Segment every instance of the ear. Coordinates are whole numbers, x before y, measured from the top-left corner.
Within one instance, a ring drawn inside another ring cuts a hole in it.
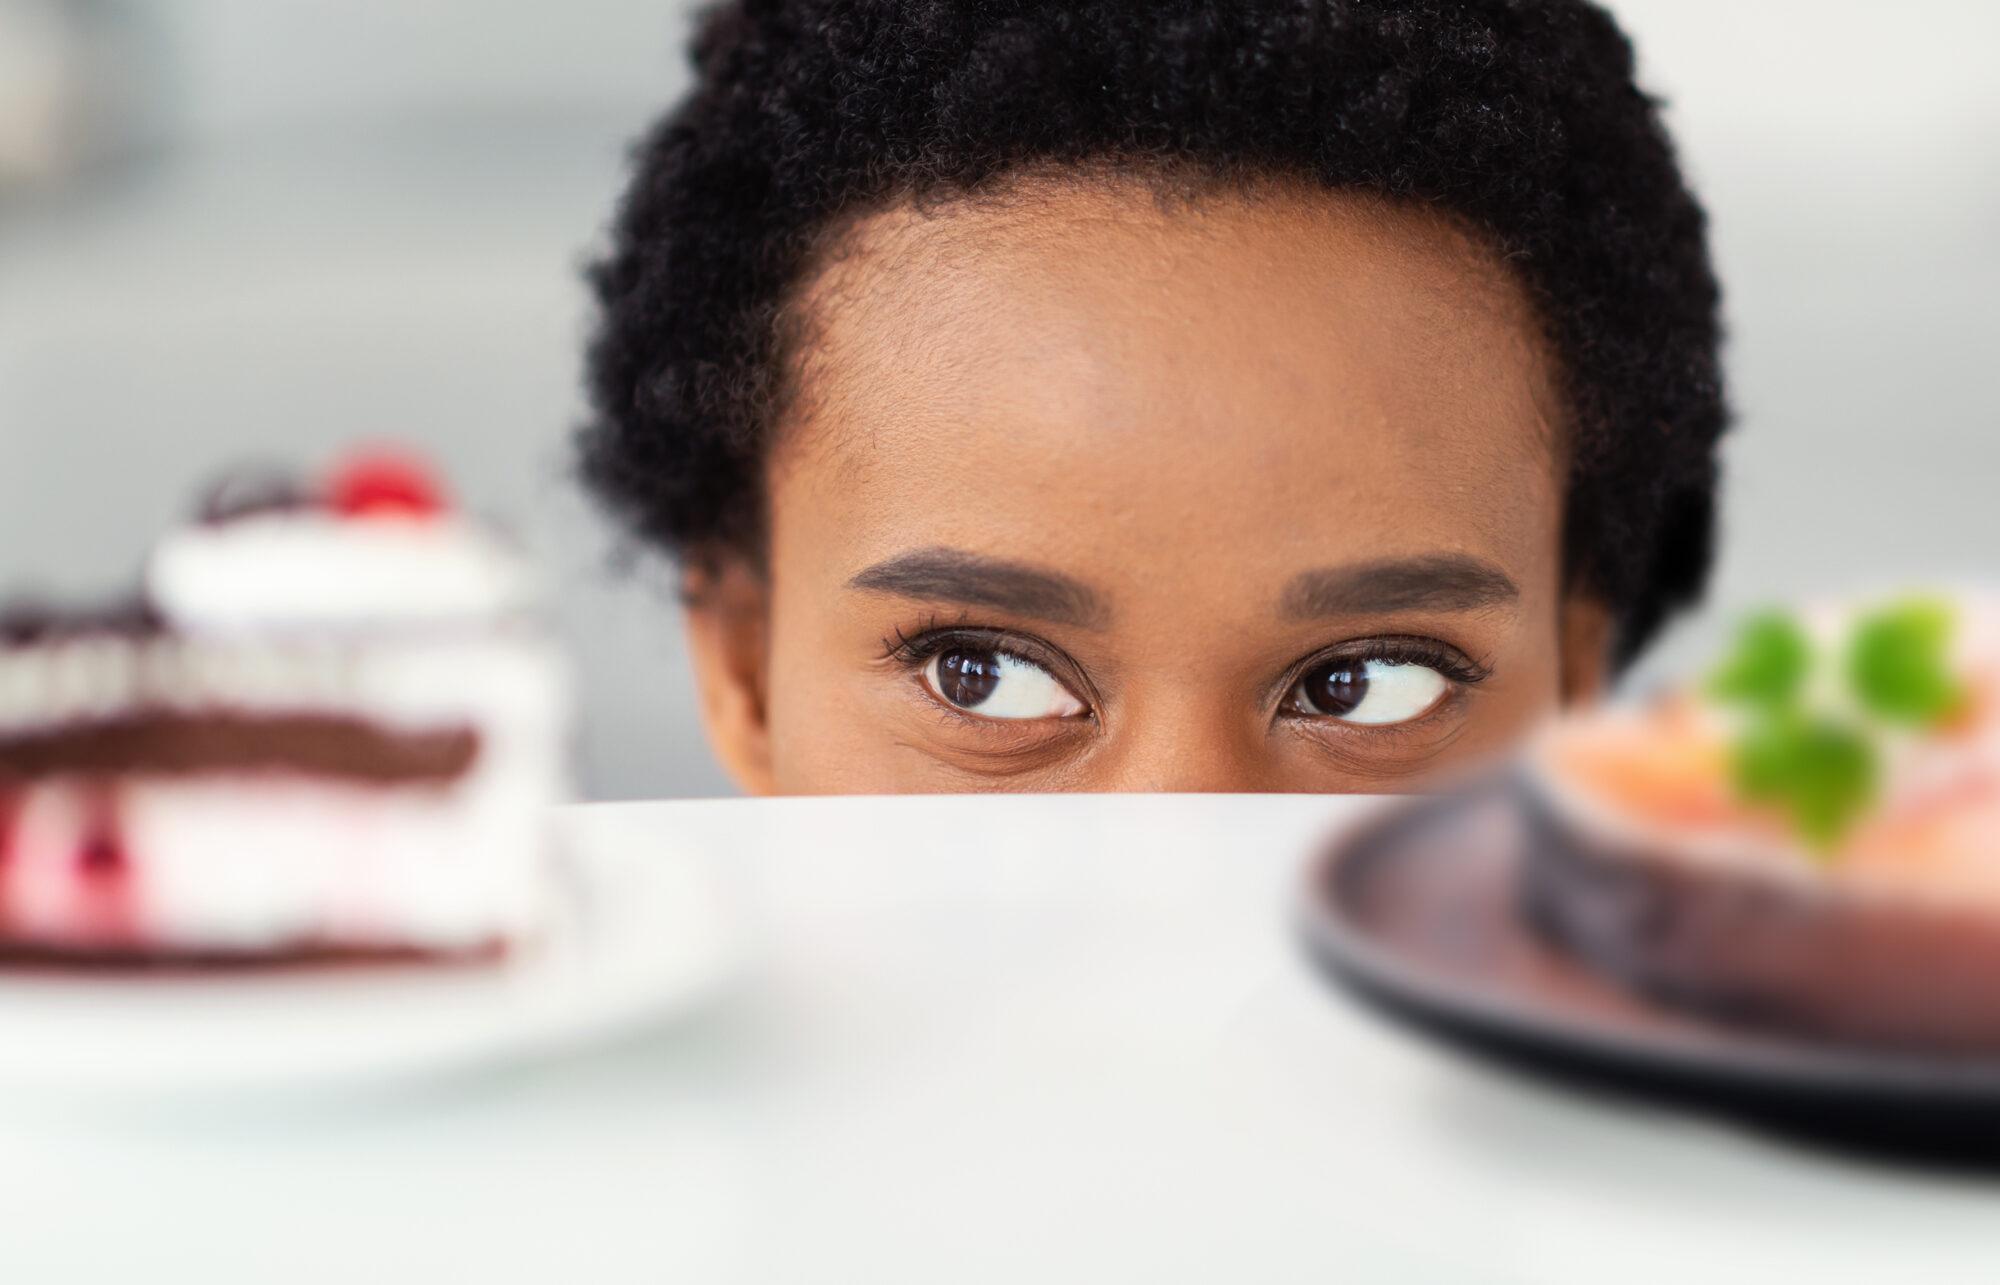
[[[689,568],[683,574],[682,588],[687,643],[696,678],[703,722],[712,751],[738,786],[749,794],[773,794],[767,700],[769,593],[764,577],[740,557]]]
[[[1561,699],[1565,706],[1593,704],[1609,685],[1611,662],[1610,651],[1613,628],[1612,614],[1601,601],[1587,595],[1571,593],[1564,596],[1560,616],[1560,675]]]

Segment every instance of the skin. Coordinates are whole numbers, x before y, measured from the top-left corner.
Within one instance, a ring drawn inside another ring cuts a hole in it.
[[[1439,216],[1370,199],[1273,186],[1169,200],[1135,179],[1022,178],[1005,193],[923,211],[895,207],[859,220],[838,239],[793,302],[792,393],[767,463],[768,553],[760,565],[722,553],[689,577],[689,634],[712,744],[738,783],[755,793],[1035,790],[1218,791],[1397,791],[1426,787],[1512,745],[1562,702],[1590,699],[1605,677],[1606,612],[1561,587],[1562,412],[1553,365],[1522,289],[1491,252]],[[1439,687],[1431,671],[1454,670],[1432,704],[1386,726],[1328,716],[1300,697],[1299,678],[1328,668],[1369,675],[1372,718]],[[1046,717],[1000,718],[952,705],[925,649],[938,641],[976,666],[1006,665],[984,708],[1041,710]]]

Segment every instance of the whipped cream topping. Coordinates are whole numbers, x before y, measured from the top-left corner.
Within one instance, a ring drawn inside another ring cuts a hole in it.
[[[152,602],[172,627],[193,632],[288,630],[296,627],[346,629],[491,617],[521,611],[531,600],[524,566],[510,551],[475,525],[448,516],[355,518],[322,511],[267,514],[176,531],[156,545],[147,569],[147,591]]]

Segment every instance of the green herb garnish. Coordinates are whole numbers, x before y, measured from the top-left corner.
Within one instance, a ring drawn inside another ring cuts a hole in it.
[[[1935,726],[1961,706],[1966,693],[1948,667],[1948,651],[1954,616],[1948,604],[1925,598],[1901,602],[1864,617],[1856,626],[1848,651],[1848,677],[1858,700],[1872,714],[1888,722],[1923,727]]]
[[[1874,800],[1880,775],[1875,744],[1863,730],[1831,719],[1788,713],[1754,722],[1733,747],[1732,765],[1738,792],[1749,801],[1782,806],[1804,839],[1822,853],[1835,847]]]
[[[1834,850],[1879,794],[1884,727],[1934,727],[1963,705],[1964,689],[1947,662],[1954,617],[1948,603],[1914,598],[1870,613],[1858,619],[1848,640],[1843,677],[1856,712],[1814,706],[1811,679],[1819,661],[1811,636],[1795,618],[1776,610],[1753,617],[1741,628],[1732,652],[1709,678],[1707,689],[1712,698],[1744,709],[1748,720],[1731,748],[1731,767],[1737,792],[1747,801],[1781,807],[1806,843],[1824,854]]]
[[[1712,676],[1707,687],[1711,695],[1720,700],[1777,712],[1796,707],[1813,664],[1813,645],[1807,633],[1792,616],[1772,610],[1751,618],[1740,628],[1733,651]]]

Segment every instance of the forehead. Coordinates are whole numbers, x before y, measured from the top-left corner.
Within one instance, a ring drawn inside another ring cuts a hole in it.
[[[1167,202],[1139,183],[1026,182],[1000,197],[924,211],[896,208],[856,224],[801,295],[792,407],[772,458],[773,538],[808,527],[828,558],[847,550],[857,562],[913,544],[958,543],[1062,561],[1097,558],[1119,571],[1137,555],[1227,557],[1294,564],[1452,548],[1516,565],[1546,551],[1558,498],[1555,382],[1527,299],[1492,253],[1443,219],[1367,199],[1278,189]]]

